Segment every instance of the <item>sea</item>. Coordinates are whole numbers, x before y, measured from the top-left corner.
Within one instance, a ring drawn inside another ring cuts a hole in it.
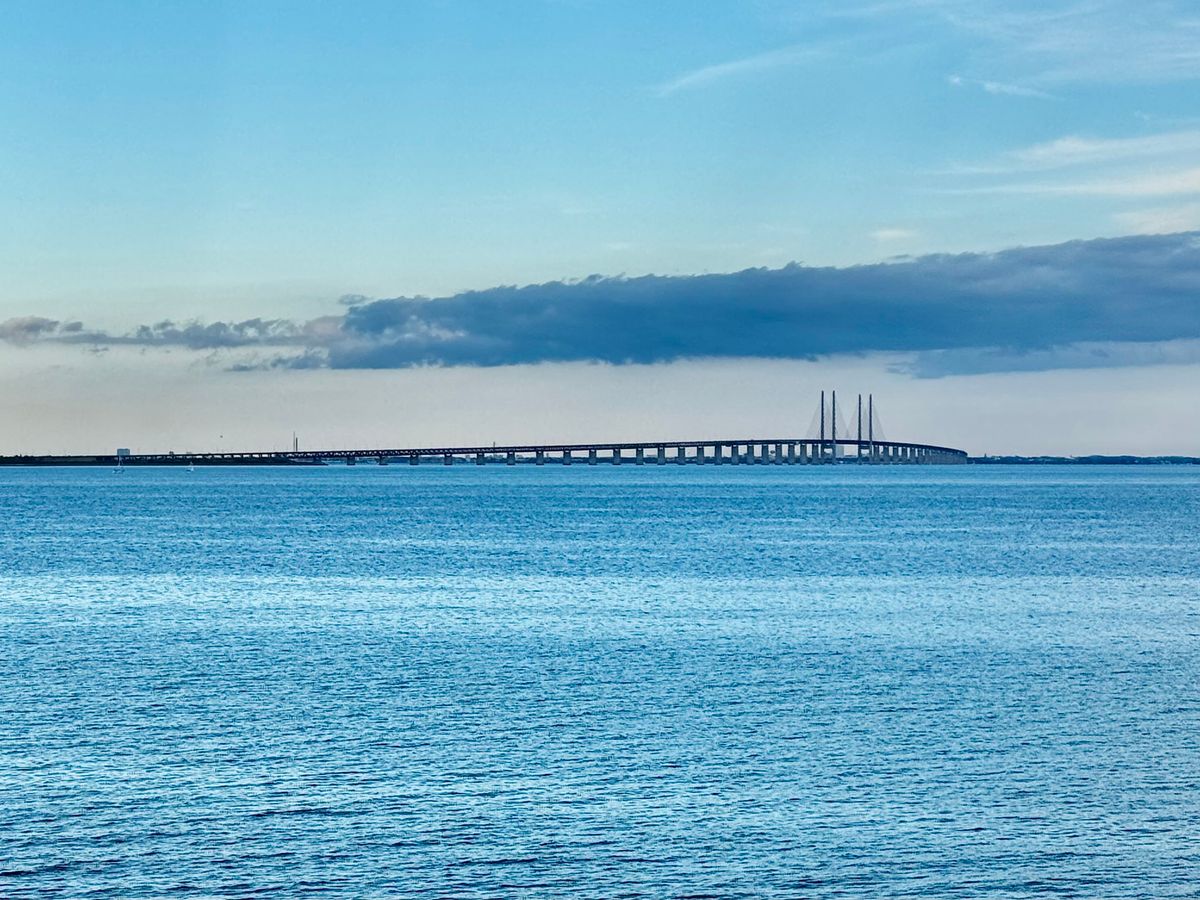
[[[850,898],[1200,897],[1200,467],[583,466],[520,466],[0,469],[0,897],[341,897]]]

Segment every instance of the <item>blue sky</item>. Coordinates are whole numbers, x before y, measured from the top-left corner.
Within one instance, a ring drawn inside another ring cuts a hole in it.
[[[412,0],[387,3],[11,3],[0,36],[0,271],[6,273],[0,313],[14,336],[0,365],[23,379],[48,366],[66,367],[85,380],[136,349],[141,367],[188,365],[196,377],[233,378],[228,369],[269,366],[270,353],[233,357],[227,347],[123,340],[144,324],[284,320],[301,328],[339,327],[340,297],[415,298],[604,275],[688,276],[787,265],[847,267],[897,258],[1200,230],[1200,12],[1186,3],[1072,2],[641,2],[550,0],[505,3]],[[1088,329],[1051,331],[1013,348],[1027,357],[1017,369],[1080,369],[1090,358],[1181,368],[1197,384],[1191,344],[1078,352]],[[878,360],[879,372],[906,372],[910,392],[922,374],[993,373],[997,350],[982,336],[947,362]],[[82,321],[92,354],[58,343],[35,350],[21,323]],[[1192,341],[1198,314],[1183,301],[1176,331],[1154,339]],[[653,352],[645,362],[701,366]],[[562,362],[518,353],[509,362]],[[898,350],[929,352],[926,340]],[[1132,319],[1140,298],[1125,292]],[[854,352],[881,350],[867,339]],[[1190,256],[1179,271],[1194,279]]]

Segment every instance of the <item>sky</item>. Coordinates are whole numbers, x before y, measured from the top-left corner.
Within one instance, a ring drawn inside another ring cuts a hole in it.
[[[888,437],[958,446],[975,453],[1200,453],[1200,10],[1185,2],[878,0],[714,0],[705,3],[580,0],[181,3],[11,1],[0,40],[0,453],[284,448],[295,431],[304,446],[412,446],[460,441],[631,440],[805,435],[819,389],[875,394]]]

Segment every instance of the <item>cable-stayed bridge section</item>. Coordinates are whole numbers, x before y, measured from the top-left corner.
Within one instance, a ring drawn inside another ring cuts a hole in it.
[[[13,456],[0,457],[0,465],[55,466],[83,466],[306,465],[376,463],[382,465],[399,462],[415,465],[431,462],[452,465],[456,463],[493,464],[554,464],[715,465],[780,464],[793,465],[832,464],[960,464],[968,462],[966,451],[934,444],[883,440],[872,398],[868,397],[865,420],[861,395],[857,404],[857,429],[850,438],[837,410],[836,392],[826,408],[824,391],[811,435],[803,437],[760,437],[674,441],[652,441],[466,446],[434,446],[409,448],[300,450],[253,452],[206,452],[139,454],[120,451],[113,455]]]

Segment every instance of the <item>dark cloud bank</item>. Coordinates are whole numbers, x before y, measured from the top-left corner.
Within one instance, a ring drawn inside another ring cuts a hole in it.
[[[810,359],[833,354],[908,353],[906,370],[925,377],[957,373],[1195,361],[1196,349],[1185,342],[1200,340],[1200,233],[1081,241],[983,254],[933,255],[881,264],[836,268],[790,266],[716,275],[619,277],[471,291],[444,298],[354,299],[343,314],[304,322],[256,319],[239,322],[161,322],[121,334],[90,331],[80,323],[29,317],[0,323],[0,338],[16,344],[57,343],[102,347],[123,345],[247,351],[233,361],[233,368],[399,368],[417,366],[495,366],[551,362],[657,363],[690,358],[737,357]]]

